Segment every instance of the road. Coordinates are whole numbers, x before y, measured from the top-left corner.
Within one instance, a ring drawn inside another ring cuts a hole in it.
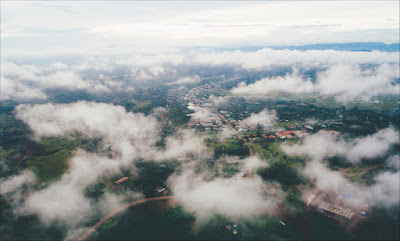
[[[108,220],[118,213],[121,212],[126,209],[133,206],[144,203],[149,202],[161,200],[171,199],[173,196],[160,196],[162,197],[147,198],[139,200],[134,201],[123,205],[118,208],[111,211],[104,217],[98,222],[93,226],[87,230],[84,234],[80,236],[77,240],[82,241],[87,239],[94,231]]]
[[[231,124],[221,113],[217,112],[218,116],[225,121],[228,126],[231,130],[235,132],[235,136],[237,136],[237,138],[241,139],[241,138],[237,133],[237,132],[231,125]],[[251,144],[248,144],[245,140],[245,144],[248,146],[249,150],[249,156],[252,157],[253,155],[253,151],[250,145]]]

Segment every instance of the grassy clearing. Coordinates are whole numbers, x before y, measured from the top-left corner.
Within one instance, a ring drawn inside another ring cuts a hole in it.
[[[111,219],[109,220],[108,220],[102,225],[99,227],[103,230],[109,230],[114,227],[118,224],[118,221],[114,220],[115,219]]]
[[[39,142],[40,148],[38,151],[36,156],[26,161],[27,166],[33,170],[36,174],[40,182],[47,182],[56,180],[62,176],[69,167],[69,163],[68,161],[72,156],[74,150],[79,147],[82,147],[82,139],[78,138],[47,138],[43,139]]]

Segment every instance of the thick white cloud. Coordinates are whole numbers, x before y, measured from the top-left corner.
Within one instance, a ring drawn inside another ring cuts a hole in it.
[[[374,134],[364,137],[351,139],[347,140],[340,136],[337,136],[331,133],[321,131],[315,134],[306,137],[301,145],[283,146],[283,150],[289,154],[305,154],[320,160],[326,157],[341,156],[346,158],[353,163],[358,163],[364,158],[368,159],[378,157],[385,155],[387,150],[394,144],[399,143],[398,135],[399,131],[392,128],[387,128],[381,130]]]
[[[85,188],[90,184],[95,183],[99,175],[105,176],[119,173],[119,165],[118,161],[109,159],[95,154],[90,154],[83,151],[78,151],[74,157],[70,161],[71,168],[64,174],[60,180],[50,185],[44,189],[31,193],[27,196],[23,205],[17,212],[21,214],[33,213],[37,213],[45,224],[49,224],[57,220],[62,221],[72,227],[80,226],[81,222],[93,216],[97,212],[106,213],[115,208],[119,207],[122,202],[122,198],[130,195],[133,198],[141,197],[130,193],[118,196],[114,194],[106,193],[97,203],[85,197]]]
[[[369,100],[372,96],[391,94],[399,94],[400,85],[393,82],[400,76],[400,69],[398,65],[386,64],[382,64],[375,68],[370,68],[363,71],[359,65],[351,65],[339,64],[331,66],[328,70],[318,72],[316,78],[316,82],[312,84],[311,80],[299,75],[297,71],[287,75],[269,78],[265,78],[248,85],[242,82],[237,87],[232,89],[232,93],[250,96],[262,96],[266,97],[277,96],[281,93],[299,94],[316,93],[326,96],[333,96],[340,101],[347,101],[357,99]]]
[[[365,100],[369,100],[373,96],[389,94],[399,94],[400,86],[399,84],[393,84],[394,80],[400,76],[400,70],[399,65],[395,65],[383,64],[376,68],[372,69],[363,70],[358,66],[352,66],[341,64],[333,66],[329,69],[327,71],[318,73],[316,89],[323,95],[337,96],[337,99],[346,101],[358,98]]]
[[[2,76],[1,77],[0,79],[1,83],[1,100],[3,101],[12,99],[15,100],[22,100],[41,99],[45,99],[47,98],[46,94],[42,92],[43,91],[37,88],[33,88],[17,81],[6,78]]]
[[[279,76],[270,78],[265,78],[256,82],[252,84],[247,85],[242,81],[237,87],[232,89],[232,94],[237,94],[251,96],[276,96],[283,92],[284,93],[289,93],[293,94],[300,93],[309,93],[315,91],[315,87],[313,83],[308,79],[304,80],[297,72],[283,76]]]
[[[208,151],[204,143],[205,136],[195,132],[194,130],[181,130],[175,135],[167,137],[165,141],[165,149],[160,151],[152,152],[148,152],[148,156],[143,158],[149,159],[162,160],[176,159],[181,160],[192,160],[194,156],[196,160],[197,159],[202,159],[211,158],[213,153]]]
[[[99,94],[109,92],[124,92],[134,90],[135,85],[140,85],[150,80],[165,83],[185,84],[199,82],[201,78],[198,74],[190,73],[192,67],[208,69],[206,68],[231,67],[236,71],[261,70],[272,70],[279,66],[294,68],[294,73],[283,76],[265,78],[247,86],[242,83],[237,87],[233,89],[233,93],[240,94],[266,96],[275,95],[281,92],[294,93],[303,93],[316,92],[327,95],[334,95],[343,100],[359,97],[368,98],[375,95],[384,94],[394,94],[400,86],[391,84],[399,74],[399,65],[398,53],[392,53],[375,51],[369,52],[359,52],[324,50],[303,51],[262,49],[254,52],[232,51],[221,52],[209,51],[191,51],[180,54],[176,53],[168,55],[136,55],[116,60],[109,58],[88,58],[79,63],[68,65],[58,62],[48,65],[41,66],[11,63],[13,62],[2,61],[2,80],[4,87],[1,91],[3,99],[15,99],[24,100],[45,98],[45,91],[53,89],[84,90],[90,93]],[[296,69],[309,69],[328,69],[318,73],[316,84],[300,75]],[[217,98],[213,96],[209,100],[218,105],[227,102],[228,98]],[[363,70],[358,66],[363,64],[378,65],[380,66]]]
[[[356,209],[363,208],[365,204],[383,207],[390,207],[394,205],[398,205],[400,200],[400,191],[399,180],[400,176],[399,171],[395,172],[384,172],[377,175],[373,179],[375,183],[370,186],[352,183],[343,176],[340,172],[331,170],[319,160],[315,159],[315,160],[308,162],[304,169],[303,174],[315,182],[316,187],[321,191],[330,193],[343,194],[345,193],[350,194],[350,198],[343,199],[339,194],[338,198],[344,203]]]
[[[104,213],[120,205],[124,198],[134,199],[139,197],[137,193],[128,192],[121,196],[117,195],[107,194],[96,203],[85,197],[84,190],[90,184],[97,182],[99,176],[106,177],[112,177],[120,174],[121,168],[128,168],[135,172],[135,161],[139,159],[160,161],[173,159],[184,160],[192,160],[194,155],[198,158],[209,158],[212,153],[207,152],[204,143],[204,136],[198,135],[190,130],[185,130],[166,138],[165,149],[157,149],[154,144],[160,138],[159,133],[160,125],[153,115],[145,116],[141,114],[128,113],[122,106],[115,106],[111,104],[88,102],[82,101],[70,104],[19,105],[16,109],[17,117],[26,122],[37,137],[64,136],[72,132],[78,132],[87,138],[101,138],[103,142],[103,147],[97,154],[87,153],[81,150],[77,151],[69,162],[70,167],[60,180],[53,183],[41,190],[30,192],[23,203],[18,209],[18,213],[22,215],[33,213],[37,213],[47,225],[56,220],[62,221],[72,228],[76,228],[89,217],[100,210]],[[26,174],[9,180],[1,181],[6,184],[1,193],[10,192],[31,179],[27,179]],[[118,157],[112,158],[108,157],[110,145]]]
[[[263,182],[259,177],[252,179],[239,178],[234,180],[222,179],[217,178],[210,181],[205,181],[202,176],[198,176],[189,169],[185,171],[180,175],[171,176],[168,181],[169,185],[173,192],[175,200],[189,210],[195,212],[197,217],[204,218],[211,214],[217,212],[232,217],[244,217],[264,212],[270,210],[274,207],[272,201],[267,199],[263,193]]]
[[[255,129],[258,125],[263,127],[265,129],[269,128],[273,126],[277,119],[277,117],[275,111],[270,111],[266,109],[265,109],[260,112],[256,114],[254,113],[251,114],[251,116],[245,119],[240,123],[242,123],[251,128]]]

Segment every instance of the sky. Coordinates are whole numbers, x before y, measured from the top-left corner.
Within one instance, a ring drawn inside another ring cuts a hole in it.
[[[222,1],[214,2],[202,1],[178,2],[168,1],[145,2],[135,1],[89,1],[85,2],[69,1],[1,1],[1,58],[41,56],[65,56],[72,55],[89,56],[94,55],[149,54],[172,53],[195,47],[213,48],[226,47],[232,48],[247,46],[279,46],[324,43],[371,42],[382,42],[389,44],[399,42],[399,1],[297,1],[279,2],[275,1],[257,2],[236,2]]]

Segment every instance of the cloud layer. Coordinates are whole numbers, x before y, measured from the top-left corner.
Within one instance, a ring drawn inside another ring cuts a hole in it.
[[[394,144],[399,143],[398,134],[399,134],[398,130],[391,128],[387,128],[381,130],[374,134],[364,137],[346,140],[341,136],[337,136],[331,133],[321,131],[315,134],[306,137],[301,145],[283,146],[283,150],[289,154],[304,154],[320,160],[327,157],[340,156],[345,158],[352,163],[358,163],[363,159],[370,159],[384,156],[389,149]]]
[[[305,94],[316,93],[325,96],[333,96],[340,101],[347,101],[357,99],[368,101],[371,97],[379,95],[394,95],[398,94],[400,86],[396,81],[400,74],[398,65],[382,64],[374,68],[363,69],[358,65],[353,65],[335,64],[325,71],[321,71],[317,73],[315,83],[312,82],[310,78],[305,78],[295,71],[291,74],[269,78],[265,78],[248,85],[243,82],[236,87],[232,89],[232,93],[237,94],[250,96],[273,97],[277,96],[281,93],[298,94]]]
[[[137,84],[141,86],[155,82],[160,83],[171,83],[182,84],[199,82],[205,71],[218,71],[222,74],[229,73],[227,78],[228,82],[235,75],[240,76],[250,71],[270,71],[278,70],[283,67],[293,69],[293,73],[280,76],[268,77],[248,85],[242,83],[231,91],[236,94],[240,94],[264,96],[276,95],[282,92],[297,94],[316,92],[320,94],[338,96],[339,99],[367,98],[381,94],[396,94],[399,88],[399,84],[394,82],[399,75],[399,64],[398,53],[392,53],[376,51],[368,52],[359,52],[324,50],[313,50],[307,51],[262,49],[254,52],[234,51],[191,51],[166,55],[135,55],[117,60],[110,58],[87,58],[73,64],[67,64],[59,62],[46,65],[18,64],[2,59],[2,70],[1,74],[2,86],[1,92],[3,100],[18,100],[43,99],[48,98],[50,91],[56,89],[83,91],[93,95],[134,91]],[[306,70],[318,70],[315,83],[299,73]],[[210,96],[210,101],[220,104],[227,100]]]

